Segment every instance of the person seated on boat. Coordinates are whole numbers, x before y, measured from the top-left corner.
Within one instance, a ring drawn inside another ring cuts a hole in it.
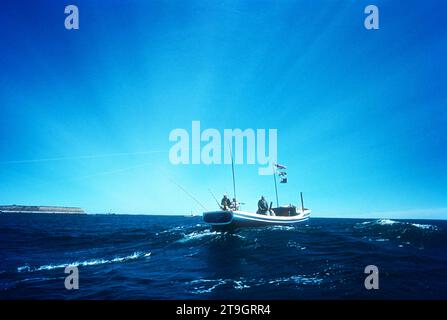
[[[265,196],[261,196],[261,198],[258,202],[258,209],[257,213],[259,214],[263,214],[268,215],[269,213],[269,209],[268,204],[264,197]]]
[[[239,210],[239,202],[237,202],[236,198],[233,198],[231,203],[230,208],[232,210]]]
[[[227,210],[231,207],[231,203],[229,198],[228,198],[226,194],[224,194],[222,199],[221,202],[221,206],[223,210]]]

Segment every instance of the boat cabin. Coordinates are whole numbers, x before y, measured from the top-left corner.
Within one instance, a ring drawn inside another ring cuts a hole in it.
[[[293,216],[297,215],[297,211],[295,206],[291,205],[287,205],[289,206],[280,206],[276,208],[272,208],[272,210],[275,214],[277,216]]]

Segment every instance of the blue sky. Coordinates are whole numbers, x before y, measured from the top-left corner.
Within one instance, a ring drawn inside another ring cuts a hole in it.
[[[89,212],[180,214],[201,211],[201,207],[176,185],[180,185],[209,209],[216,209],[208,188],[218,195],[232,192],[231,169],[229,165],[172,165],[167,154],[173,143],[168,140],[170,131],[176,128],[190,129],[192,120],[200,120],[202,128],[278,129],[278,161],[288,166],[289,183],[279,188],[281,203],[297,202],[299,191],[304,191],[306,205],[318,216],[356,217],[445,218],[447,213],[447,114],[446,110],[447,50],[446,3],[439,1],[353,1],[107,1],[77,1],[2,1],[0,15],[0,201],[4,204],[39,204],[81,206]],[[273,177],[257,175],[258,165],[236,165],[238,197],[247,204],[245,209],[253,210],[260,193],[274,201]],[[363,28],[364,7],[374,3],[380,8],[380,29],[373,31]],[[64,7],[68,4],[77,4],[80,12],[80,30],[68,31],[64,28]]]

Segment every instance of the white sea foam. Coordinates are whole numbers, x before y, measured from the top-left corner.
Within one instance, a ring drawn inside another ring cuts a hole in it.
[[[177,241],[182,243],[184,242],[188,242],[188,241],[200,239],[204,237],[213,236],[220,234],[221,234],[221,232],[213,231],[206,229],[207,230],[195,232],[197,231],[195,231],[188,234],[185,234],[183,238]]]
[[[135,252],[132,254],[127,256],[121,257],[116,257],[112,259],[94,259],[83,261],[78,261],[70,263],[60,264],[52,264],[44,265],[34,268],[27,265],[16,268],[18,272],[27,272],[44,271],[65,268],[69,266],[71,267],[73,266],[77,267],[84,266],[93,266],[97,265],[117,263],[121,263],[141,258],[146,258],[150,256],[151,252]]]
[[[392,225],[400,223],[398,222],[393,220],[387,219],[381,219],[379,220],[375,220],[360,222],[355,225],[354,228],[362,228],[375,225],[387,226]]]
[[[234,289],[239,290],[250,288],[251,286],[245,283],[245,280],[222,279],[200,279],[192,281],[188,283],[193,286],[193,293],[200,294],[205,293],[209,293],[213,291],[220,286],[227,285],[227,284],[231,285]]]
[[[440,229],[437,226],[428,224],[422,224],[405,222],[401,221],[397,221],[389,219],[378,219],[380,220],[369,221],[363,222],[356,225],[364,225],[362,226],[369,225],[378,225],[385,226],[396,225],[409,226],[421,229],[430,230],[431,230],[435,231]]]
[[[31,270],[30,266],[26,265],[24,266],[18,267],[17,270],[19,272],[29,272]]]
[[[227,280],[221,279],[200,279],[192,281],[189,284],[193,285],[194,293],[200,294],[205,293],[209,293],[211,292],[219,286],[223,285],[227,283]]]
[[[287,244],[288,247],[291,247],[302,250],[306,250],[306,247],[302,246],[298,243],[294,241],[289,241]]]
[[[290,230],[294,230],[296,229],[292,226],[288,226],[276,225],[277,226],[272,226],[268,228],[271,230],[281,230],[286,231]]]
[[[184,226],[179,226],[172,228],[158,232],[156,234],[157,236],[161,234],[168,233],[174,233],[180,231],[182,231],[184,228]]]
[[[380,225],[390,225],[397,224],[400,222],[388,219],[381,219],[376,222],[376,223]]]
[[[234,286],[233,287],[238,290],[241,290],[247,288],[248,288],[252,287],[243,283],[245,282],[241,281],[232,281],[234,282]]]
[[[384,225],[392,225],[396,224],[410,226],[415,227],[420,229],[433,230],[438,230],[438,227],[434,225],[426,224],[422,224],[405,222],[397,221],[386,219],[382,219],[377,221],[377,224]]]
[[[422,229],[433,230],[439,230],[437,226],[433,225],[425,224],[420,224],[412,223],[411,225],[418,228]]]
[[[192,293],[198,294],[209,293],[213,291],[217,288],[224,285],[231,285],[234,289],[238,290],[242,290],[247,289],[252,287],[256,287],[264,285],[271,285],[273,284],[278,286],[284,283],[293,283],[299,285],[318,285],[322,283],[323,279],[314,276],[294,275],[294,276],[278,278],[269,280],[263,279],[247,279],[241,278],[237,280],[233,279],[202,279],[194,280],[186,284],[192,286]]]
[[[245,239],[245,237],[241,235],[237,234],[233,234],[224,232],[216,231],[212,231],[209,229],[204,229],[206,230],[199,231],[195,231],[184,235],[182,239],[181,239],[176,242],[184,243],[189,241],[201,239],[205,237],[211,237],[225,235],[238,238],[241,239]]]
[[[247,238],[243,236],[238,234],[229,234],[233,237],[235,237],[241,239],[245,239]]]
[[[268,283],[270,284],[274,284],[279,285],[280,283],[284,283],[291,282],[298,284],[306,284],[304,285],[313,284],[320,284],[323,280],[323,279],[315,277],[309,277],[301,275],[295,275],[293,276],[287,277],[274,279],[269,281]]]

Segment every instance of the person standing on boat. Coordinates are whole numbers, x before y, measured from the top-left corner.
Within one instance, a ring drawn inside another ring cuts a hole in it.
[[[226,196],[228,195],[224,194],[222,199],[221,202],[221,206],[223,210],[228,210],[230,208],[231,204],[230,199]]]
[[[265,214],[268,215],[268,213],[269,209],[268,204],[264,197],[265,196],[261,196],[261,198],[258,202],[258,209],[257,213],[261,214]]]
[[[237,198],[233,198],[231,204],[230,209],[233,210],[239,210],[239,204],[236,199]]]

